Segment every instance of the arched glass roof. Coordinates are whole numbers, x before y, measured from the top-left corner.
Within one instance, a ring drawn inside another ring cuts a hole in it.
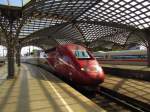
[[[10,9],[10,7],[5,7],[0,6],[0,14],[3,16],[0,16],[0,25],[9,32],[11,27],[4,27],[9,25],[9,19],[17,20],[13,22],[12,31],[14,35],[18,35],[19,38],[22,43],[29,43],[29,44],[33,43],[49,45],[50,42],[54,42],[61,43],[78,42],[85,43],[90,46],[94,47],[99,45],[108,47],[118,44],[122,45],[135,44],[135,43],[145,45],[147,44],[147,40],[144,38],[144,34],[140,32],[146,29],[150,30],[150,0],[22,0],[0,0],[0,4],[6,5],[21,6],[23,3],[23,8],[14,8]],[[12,14],[8,13],[9,9]],[[16,33],[19,32],[19,34]]]

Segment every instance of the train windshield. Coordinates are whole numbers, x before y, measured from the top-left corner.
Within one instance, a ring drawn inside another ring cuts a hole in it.
[[[91,57],[87,51],[85,50],[74,50],[73,52],[76,57],[76,58],[81,59],[90,59]]]

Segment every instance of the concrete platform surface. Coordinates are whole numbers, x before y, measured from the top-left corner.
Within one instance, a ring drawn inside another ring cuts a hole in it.
[[[0,80],[5,79],[7,75],[7,64],[3,64],[5,65],[0,66]]]
[[[2,84],[7,77],[7,64],[2,65],[4,66],[0,66],[0,84]]]
[[[125,78],[121,78],[113,75],[114,76],[108,75],[106,75],[104,83],[101,84],[101,86],[109,89],[113,90],[122,94],[130,97],[143,102],[149,104],[150,104],[150,82],[138,80],[129,79]]]
[[[106,112],[103,109],[95,104],[90,100],[85,97],[68,85],[48,72],[38,67],[31,65],[26,64],[22,64],[20,69],[17,70],[15,78],[10,80],[6,80],[4,83],[0,84],[0,112]]]
[[[150,71],[150,67],[145,66],[141,66],[129,65],[120,65],[106,64],[99,64],[103,67],[115,68],[126,69],[133,70],[146,71]]]

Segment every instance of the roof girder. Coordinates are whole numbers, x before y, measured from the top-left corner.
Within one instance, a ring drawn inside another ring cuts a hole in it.
[[[126,30],[126,32],[130,32],[134,30],[136,30],[140,31],[139,27],[140,28],[143,24],[143,27],[148,26],[150,26],[148,22],[150,19],[147,18],[149,14],[147,9],[150,9],[150,2],[148,1],[144,1],[132,0],[128,1],[124,0],[120,0],[116,2],[115,0],[110,1],[100,0],[86,1],[80,0],[72,1],[52,0],[54,1],[46,0],[33,0],[30,2],[22,8],[21,12],[20,14],[20,9],[19,9],[12,7],[1,6],[0,9],[1,11],[5,9],[7,11],[11,10],[16,10],[19,12],[15,13],[19,17],[15,18],[13,14],[12,18],[17,20],[16,21],[13,29],[14,33],[18,28],[17,35],[18,33],[20,37],[27,38],[24,40],[26,40],[30,39],[32,41],[30,38],[36,38],[36,36],[40,36],[37,39],[41,36],[42,39],[44,37],[42,31],[46,33],[48,30],[46,31],[47,28],[67,23],[68,23],[74,26],[73,27],[67,26],[62,27],[59,31],[53,32],[51,32],[51,35],[58,37],[69,39],[70,38],[83,42],[93,42],[98,39],[102,37],[104,37],[108,39],[108,41],[112,41],[117,42],[116,37],[112,36],[110,36],[110,38],[104,36],[107,36],[115,34],[114,33],[113,29],[116,29],[122,31],[122,30]],[[126,21],[128,17],[124,15],[121,16],[125,18],[125,20],[124,20],[118,15],[125,12],[129,17],[129,24]],[[2,15],[9,19],[10,16],[3,13]],[[19,20],[23,21],[19,18],[23,18],[24,20],[25,21],[18,24]],[[118,36],[119,40],[123,39],[123,37],[122,36]],[[95,29],[95,31],[88,28],[90,26]],[[108,35],[102,33],[101,30],[104,32],[108,33]],[[139,11],[139,16],[138,13],[137,15],[135,10]],[[133,19],[134,24],[131,24],[130,23],[132,23],[132,18]],[[94,33],[88,34],[89,31]],[[46,38],[49,34],[45,34]],[[53,34],[56,33],[56,32],[61,34]],[[116,11],[120,11],[117,14]],[[7,22],[7,20],[6,20],[2,22]],[[85,28],[87,28],[87,31],[85,31]],[[140,8],[136,7],[138,6],[142,8]],[[107,14],[102,14],[105,12]],[[101,19],[103,18],[108,18],[106,19]],[[116,20],[113,18],[116,17]],[[121,19],[120,23],[119,19]],[[23,40],[25,39],[21,39],[19,40]],[[136,21],[138,24],[135,23]],[[118,7],[115,6],[118,5]],[[125,11],[127,10],[128,12]],[[102,15],[104,16],[99,16]],[[140,27],[137,26],[139,25]],[[120,35],[122,34],[117,34]]]

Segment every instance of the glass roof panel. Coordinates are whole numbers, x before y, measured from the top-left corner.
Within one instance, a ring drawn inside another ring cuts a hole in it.
[[[112,1],[107,0],[103,0],[100,2],[95,6],[90,9],[86,12],[79,18],[78,19],[79,21],[83,19],[85,20],[87,19],[88,21],[91,20],[99,21],[118,22],[122,24],[124,24],[134,26],[137,28],[141,28],[143,27],[147,28],[147,26],[149,26],[149,20],[150,12],[149,14],[150,6],[150,1],[138,0],[118,0],[117,4],[115,4],[116,2],[116,0],[110,0]],[[146,23],[147,25],[145,25]]]
[[[0,0],[0,5],[7,5],[14,6],[21,7],[28,3],[28,2],[32,0]]]

